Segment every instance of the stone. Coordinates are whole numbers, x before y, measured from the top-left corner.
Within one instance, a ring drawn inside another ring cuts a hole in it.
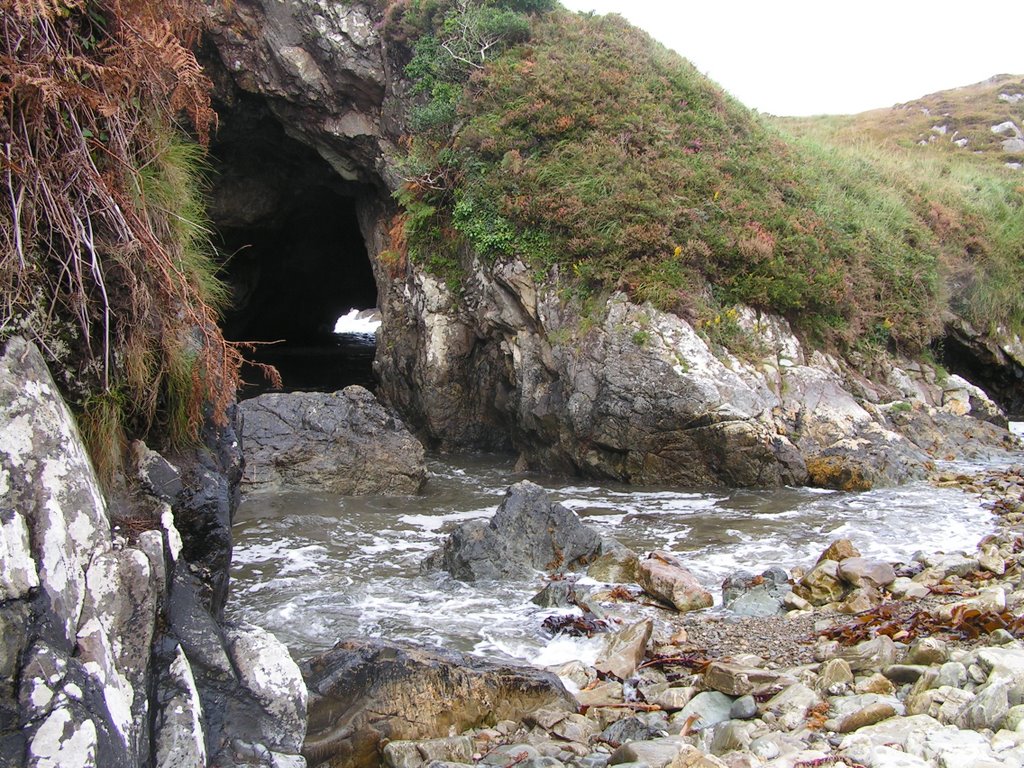
[[[838,577],[855,588],[865,586],[877,588],[882,588],[892,583],[896,577],[895,571],[891,565],[882,561],[859,557],[849,557],[844,559],[838,564]]]
[[[819,606],[840,600],[846,592],[846,588],[838,577],[838,562],[830,559],[820,561],[803,577],[795,588],[795,592],[813,605]]]
[[[738,697],[732,704],[730,710],[730,719],[747,720],[752,719],[757,716],[758,710],[757,702],[753,696],[748,694]]]
[[[892,682],[884,675],[880,673],[876,673],[858,682],[855,686],[855,692],[859,694],[869,693],[886,695],[894,692],[894,687]]]
[[[884,702],[870,704],[847,715],[842,718],[835,729],[839,733],[849,733],[880,722],[889,718],[896,716],[897,712],[891,704]]]
[[[857,558],[861,557],[861,553],[849,539],[837,539],[828,545],[818,558],[817,563],[819,564],[826,560],[840,562],[848,558]]]
[[[307,688],[299,669],[286,648],[274,635],[252,624],[242,623],[227,626],[225,633],[229,655],[241,686],[252,694],[259,707],[253,726],[258,743],[275,746],[275,751],[298,754],[302,747],[306,730]]]
[[[665,768],[670,765],[680,752],[684,743],[680,737],[672,736],[642,741],[636,741],[623,744],[614,751],[609,759],[609,765],[639,762],[647,764],[651,768]]]
[[[730,719],[730,714],[733,698],[716,691],[707,691],[696,694],[682,709],[670,718],[670,727],[677,732],[684,724],[688,724],[691,731],[703,730]]]
[[[333,393],[308,392],[270,393],[243,401],[239,407],[243,425],[242,436],[246,458],[243,482],[247,492],[287,489],[309,489],[347,495],[405,495],[418,493],[426,479],[423,447],[400,420],[381,406],[371,392],[354,385]]]
[[[191,667],[179,644],[175,650],[175,658],[168,668],[161,688],[171,694],[157,716],[155,730],[156,757],[155,765],[159,768],[206,768],[207,758],[201,704]]]
[[[600,673],[613,675],[621,680],[625,680],[634,673],[637,667],[643,661],[653,630],[653,621],[648,618],[615,633],[606,636],[604,647],[595,661],[594,666]]]
[[[782,729],[791,731],[801,726],[804,722],[810,709],[820,703],[821,699],[815,691],[799,682],[788,687],[767,701],[763,706],[763,711],[772,713],[778,716],[778,724]]]
[[[638,583],[651,595],[672,605],[680,612],[688,612],[711,607],[714,601],[711,593],[702,587],[695,577],[675,556],[663,551],[655,551],[639,562],[638,570]]]
[[[385,763],[391,768],[416,768],[437,762],[469,764],[473,762],[474,745],[472,738],[466,735],[416,741],[393,740],[384,746],[382,754]]]
[[[723,606],[739,615],[750,616],[767,616],[781,613],[784,609],[784,598],[793,591],[788,582],[788,576],[784,570],[778,567],[772,567],[757,577],[742,571],[727,578],[723,583]]]
[[[303,751],[309,761],[339,760],[355,768],[376,766],[381,740],[416,740],[438,738],[504,719],[519,720],[528,714],[544,708],[576,711],[576,702],[553,674],[526,667],[508,666],[454,653],[374,640],[352,640],[339,642],[333,649],[302,664],[302,671],[308,687],[308,732]]]
[[[610,681],[604,681],[576,692],[575,697],[579,705],[591,708],[597,707],[618,706],[624,702],[622,682]]]
[[[908,649],[904,663],[916,665],[928,665],[943,664],[948,660],[949,652],[947,644],[938,637],[926,637],[915,640]]]
[[[922,714],[898,718],[890,718],[871,725],[862,727],[855,733],[844,736],[839,745],[839,750],[845,750],[854,744],[868,744],[873,747],[895,745],[907,750],[908,741],[923,734],[944,730],[944,725],[933,718]]]
[[[715,661],[709,664],[704,675],[704,684],[708,689],[716,690],[731,696],[758,695],[784,688],[796,682],[794,678],[776,671],[747,666],[731,662]]]
[[[931,593],[928,587],[915,581],[908,577],[900,577],[896,578],[889,586],[889,591],[896,597],[903,597],[909,599],[920,599],[926,597]]]
[[[577,597],[574,581],[566,579],[559,579],[548,582],[543,589],[532,598],[531,602],[544,608],[565,607],[576,605]]]
[[[593,736],[597,735],[600,729],[595,721],[582,715],[570,713],[556,723],[549,729],[552,734],[568,741],[587,744]]]
[[[840,656],[848,662],[852,671],[856,673],[868,671],[872,672],[879,671],[893,664],[897,655],[897,650],[893,641],[887,635],[881,635],[870,640],[864,641],[852,647],[841,651]]]
[[[728,765],[713,754],[706,754],[695,746],[688,744],[683,744],[678,755],[673,760],[669,765],[669,768],[736,768],[730,764]]]
[[[853,683],[854,677],[848,662],[840,658],[833,658],[824,662],[820,667],[815,685],[818,690],[824,692],[832,692]]]
[[[999,730],[1010,708],[1009,697],[1009,690],[1012,684],[1012,680],[999,680],[985,686],[977,692],[976,696],[963,707],[957,714],[954,722],[959,728],[976,730],[987,729],[994,732]]]
[[[600,555],[587,567],[587,576],[603,583],[635,583],[637,579],[638,555],[611,537],[604,537],[602,541]]]
[[[603,543],[598,533],[582,523],[576,513],[558,503],[554,503],[541,487],[528,481],[522,481],[510,487],[494,515],[487,521],[474,520],[461,525],[446,539],[442,548],[426,559],[423,568],[445,570],[455,578],[465,581],[488,579],[523,579],[531,577],[538,571],[561,572],[584,567],[599,555]]]
[[[917,682],[928,669],[928,666],[916,664],[898,664],[891,665],[883,669],[882,674],[891,681],[896,684],[904,684]]]
[[[502,768],[508,768],[528,761],[539,760],[541,756],[539,752],[533,745],[522,743],[515,743],[498,746],[480,760],[480,764]]]
[[[714,727],[710,748],[711,752],[716,755],[723,755],[727,753],[746,749],[751,744],[751,725],[737,720],[729,720]]]
[[[650,704],[655,705],[667,712],[674,712],[683,708],[699,690],[692,686],[672,686],[665,683],[645,692],[645,698]]]
[[[617,747],[623,744],[634,741],[644,741],[666,735],[664,733],[634,716],[635,717],[626,717],[611,724],[600,733],[599,739],[613,747]]]

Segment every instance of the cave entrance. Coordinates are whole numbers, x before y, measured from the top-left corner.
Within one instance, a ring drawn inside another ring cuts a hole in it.
[[[223,276],[231,288],[231,303],[222,323],[226,339],[254,343],[244,353],[248,362],[243,371],[243,398],[269,389],[269,383],[254,363],[272,364],[280,372],[285,390],[336,390],[353,383],[374,388],[372,365],[376,345],[371,319],[365,318],[378,307],[378,292],[360,221],[360,213],[378,193],[372,186],[345,181],[314,150],[289,137],[263,103],[251,99],[223,110],[216,141],[210,146],[215,172],[210,207],[219,247],[224,255]],[[361,312],[362,323],[349,333],[344,326],[335,331],[339,318]]]

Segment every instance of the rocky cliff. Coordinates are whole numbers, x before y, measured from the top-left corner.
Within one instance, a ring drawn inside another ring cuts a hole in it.
[[[738,307],[728,319],[744,337],[743,359],[716,344],[692,322],[616,294],[595,309],[567,299],[556,283],[515,258],[485,260],[468,247],[460,255],[463,278],[457,289],[411,259],[395,259],[392,193],[402,185],[403,118],[412,102],[395,53],[381,35],[382,13],[369,3],[334,5],[308,0],[285,4],[248,0],[214,8],[211,39],[217,54],[210,64],[222,96],[222,121],[232,122],[232,105],[260,101],[266,118],[291,139],[315,150],[322,170],[349,186],[374,275],[383,319],[375,365],[381,393],[432,446],[445,450],[516,449],[530,467],[645,483],[768,485],[808,482],[858,488],[922,475],[931,457],[950,456],[970,441],[947,436],[967,433],[995,446],[1006,438],[996,408],[981,392],[931,366],[883,357],[865,368],[806,348],[783,319]],[[215,201],[232,197],[236,208],[256,211],[255,191],[269,186],[259,167],[226,168],[243,173],[248,182],[216,189]],[[968,412],[983,420],[956,421]]]
[[[273,636],[256,627],[221,622],[230,550],[231,478],[231,456],[238,460],[238,447],[229,430],[221,430],[219,443],[178,459],[178,468],[138,443],[135,450],[141,485],[151,491],[107,502],[71,417],[36,347],[14,337],[0,355],[0,605],[0,748],[5,766],[203,767],[210,764],[299,766],[305,727],[306,686],[286,649]]]

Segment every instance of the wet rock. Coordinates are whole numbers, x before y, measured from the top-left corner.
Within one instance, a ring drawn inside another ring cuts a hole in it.
[[[839,578],[856,588],[865,587],[881,588],[891,584],[896,578],[895,571],[891,565],[882,561],[859,557],[849,557],[844,559],[839,563],[838,570]]]
[[[602,541],[601,553],[597,558],[587,569],[587,575],[595,580],[607,583],[633,583],[637,582],[638,555],[614,539],[606,536]]]
[[[442,548],[425,561],[424,568],[445,570],[455,578],[466,581],[485,579],[528,579],[538,570],[557,572],[582,568],[600,554],[602,543],[601,537],[591,528],[583,524],[575,513],[562,505],[552,501],[541,487],[526,480],[510,487],[494,515],[487,521],[471,521],[458,527],[446,540]]]
[[[694,686],[681,687],[663,683],[645,691],[645,698],[651,704],[658,706],[664,711],[673,712],[680,710],[689,702],[698,691]]]
[[[155,729],[156,763],[157,768],[205,768],[207,756],[202,721],[202,708],[191,667],[179,645],[175,651],[174,661],[168,667],[160,688],[168,693],[169,697],[157,716]]]
[[[604,647],[594,664],[599,673],[614,675],[621,680],[627,679],[636,669],[643,659],[653,631],[653,620],[647,619],[615,633],[607,636]]]
[[[788,576],[784,570],[778,567],[772,567],[758,577],[742,571],[729,577],[722,583],[723,605],[739,615],[754,616],[768,616],[783,612],[785,597],[793,590],[788,581]]]
[[[558,579],[550,582],[537,594],[530,600],[536,605],[547,608],[562,608],[576,605],[577,595],[574,582],[567,579]]]
[[[577,704],[554,675],[527,667],[514,667],[493,663],[455,653],[369,639],[338,642],[334,649],[303,664],[302,670],[309,689],[309,728],[303,752],[311,763],[326,760],[350,766],[376,766],[380,741],[439,738],[487,723],[506,719],[519,720],[530,712],[545,708],[575,710]]]
[[[651,595],[672,605],[680,612],[689,612],[713,606],[713,598],[710,592],[704,589],[690,571],[686,569],[676,557],[666,552],[656,550],[640,561],[638,571],[638,583]]]
[[[623,684],[615,681],[605,681],[591,687],[578,691],[575,696],[580,706],[595,707],[617,706],[623,704]]]
[[[409,432],[403,423],[384,409],[370,392],[360,386],[350,386],[340,392],[328,393],[309,392],[271,393],[244,401],[239,406],[243,424],[242,437],[246,459],[243,482],[248,492],[303,488],[342,494],[404,495],[417,493],[426,479],[423,447]]]

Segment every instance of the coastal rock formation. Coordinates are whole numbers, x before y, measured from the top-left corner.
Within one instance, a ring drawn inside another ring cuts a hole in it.
[[[522,481],[510,487],[494,515],[486,521],[475,520],[463,524],[447,538],[442,548],[425,561],[424,568],[445,570],[458,580],[471,581],[483,579],[519,579],[532,577],[536,571],[555,572],[584,568],[602,552],[602,539],[596,531],[582,523],[576,513],[551,500],[541,487],[528,481]]]
[[[286,649],[271,636],[255,627],[219,625],[216,590],[199,578],[206,566],[186,560],[188,535],[178,525],[178,509],[154,495],[108,503],[80,441],[77,427],[36,348],[18,337],[9,341],[0,360],[0,627],[4,641],[0,661],[0,744],[6,765],[133,768],[156,758],[158,767],[205,765],[208,758],[222,765],[249,765],[259,755],[297,756],[305,726],[305,687]],[[147,454],[151,478],[164,477],[163,490],[177,501],[181,491],[172,480],[183,471]],[[237,744],[253,745],[252,755],[239,754]]]
[[[522,718],[543,708],[575,712],[576,702],[553,674],[528,667],[513,667],[455,653],[375,640],[352,640],[339,642],[333,649],[302,665],[309,692],[309,732],[304,752],[311,766],[322,765],[334,768],[369,768],[380,764],[382,747],[386,741],[439,738],[469,728]]]
[[[222,125],[258,103],[282,140],[299,143],[319,164],[315,183],[352,201],[376,282],[382,318],[375,365],[381,399],[394,408],[428,447],[443,450],[516,450],[530,467],[636,483],[751,486],[812,483],[841,488],[861,488],[924,477],[931,460],[960,452],[961,443],[946,428],[957,420],[955,433],[974,433],[969,442],[998,446],[1006,431],[975,428],[981,420],[1000,423],[1000,411],[978,393],[958,385],[948,389],[934,368],[899,358],[851,363],[805,348],[784,319],[737,307],[742,358],[711,341],[705,328],[615,294],[583,306],[564,297],[556,274],[541,281],[530,266],[513,258],[486,260],[464,248],[458,257],[459,289],[402,254],[393,237],[402,223],[391,197],[403,183],[396,161],[405,112],[413,105],[395,62],[401,58],[381,33],[381,12],[365,2],[329,8],[317,0],[302,0],[282,6],[265,0],[245,0],[212,9],[211,39],[217,56],[210,62],[222,104]],[[227,159],[214,194],[214,218],[228,226],[257,226],[262,212],[275,211],[272,195],[282,174],[304,178],[310,167],[234,169]],[[963,344],[963,371],[979,368],[981,346]],[[1002,375],[1015,370],[1002,346],[992,369]],[[896,418],[895,406],[912,408],[913,418]],[[1003,380],[986,372],[985,382]]]
[[[369,391],[360,386],[350,386],[339,392],[329,393],[308,392],[270,393],[244,401],[239,406],[243,424],[242,435],[246,459],[243,483],[249,492],[286,489],[309,489],[349,495],[405,495],[418,493],[426,478],[423,447],[408,431],[402,422],[383,408]]]

